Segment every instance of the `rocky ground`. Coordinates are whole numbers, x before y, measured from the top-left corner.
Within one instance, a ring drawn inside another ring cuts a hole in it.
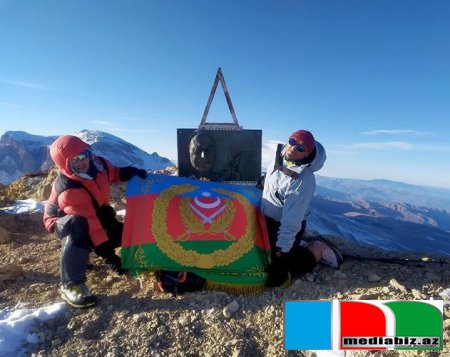
[[[338,271],[327,267],[318,267],[311,273],[295,281],[291,287],[270,289],[258,296],[235,296],[220,292],[199,292],[176,297],[155,291],[151,277],[141,287],[138,281],[127,277],[113,275],[99,259],[92,255],[93,269],[88,272],[88,284],[99,298],[98,305],[90,309],[80,310],[67,307],[64,312],[54,319],[33,327],[33,332],[39,336],[37,343],[26,343],[27,355],[50,356],[282,356],[312,356],[312,351],[286,351],[283,346],[283,303],[287,300],[338,300],[442,299],[439,293],[450,286],[450,265],[426,262],[402,264],[366,260],[348,259]],[[18,307],[37,308],[61,301],[58,292],[58,265],[60,246],[58,240],[45,232],[41,223],[42,217],[40,213],[10,215],[0,211],[0,309]],[[447,307],[444,312],[444,352],[396,351],[382,352],[372,351],[347,352],[346,356],[450,356],[450,312]],[[387,258],[388,254],[363,246],[352,245],[335,237],[334,240],[345,254]],[[4,199],[4,206],[9,201]]]

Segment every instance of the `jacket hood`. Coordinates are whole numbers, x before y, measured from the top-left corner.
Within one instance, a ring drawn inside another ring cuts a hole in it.
[[[326,160],[326,153],[324,148],[320,143],[316,141],[316,155],[315,157],[310,164],[310,169],[314,172],[319,171],[323,166]]]
[[[316,172],[320,170],[323,166],[326,160],[326,153],[324,148],[317,140],[316,142],[315,151],[315,155],[311,162],[305,163],[295,163],[291,160],[288,168],[298,173],[302,171],[305,167],[309,167],[312,172]],[[286,144],[281,152],[284,156],[286,148]]]
[[[90,146],[79,138],[75,136],[70,135],[66,135],[60,137],[53,142],[50,147],[50,155],[55,164],[60,170],[63,174],[71,178],[76,178],[77,176],[71,171],[70,164],[70,160],[77,155],[83,151],[90,148]]]

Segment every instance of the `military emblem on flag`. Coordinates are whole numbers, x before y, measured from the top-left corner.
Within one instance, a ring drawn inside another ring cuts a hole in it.
[[[213,192],[203,191],[200,195],[193,198],[187,197],[182,199],[180,205],[180,213],[183,225],[187,229],[183,235],[176,239],[189,239],[190,235],[196,233],[201,235],[205,235],[218,233],[222,233],[224,239],[236,240],[237,239],[228,232],[235,217],[236,210],[232,201],[227,198],[219,196]]]
[[[122,247],[122,262],[125,267],[136,272],[162,269],[166,270],[194,272],[208,280],[209,284],[228,284],[243,288],[264,285],[270,250],[264,218],[259,210],[261,191],[255,187],[232,185],[161,175],[150,175],[145,181],[139,180],[130,181],[127,192],[127,209]]]

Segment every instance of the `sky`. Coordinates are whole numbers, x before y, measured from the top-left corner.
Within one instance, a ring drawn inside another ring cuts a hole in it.
[[[286,142],[292,132],[299,129],[309,129],[327,150],[327,162],[319,174],[332,177],[368,179],[387,179],[422,185],[450,188],[450,2],[445,0],[345,0],[234,0],[222,1],[200,0],[101,0],[30,1],[16,0],[0,0],[0,134],[10,130],[20,130],[39,135],[55,135],[70,134],[84,129],[105,131],[130,142],[149,153],[155,152],[172,160],[177,158],[177,128],[195,128],[199,125],[218,67],[222,68],[239,123],[245,129],[261,129],[263,133],[263,164],[272,157],[277,142]],[[232,122],[222,90],[218,87],[207,122]]]

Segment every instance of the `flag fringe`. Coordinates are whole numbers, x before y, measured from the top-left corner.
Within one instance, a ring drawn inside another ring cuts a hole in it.
[[[265,283],[253,284],[250,285],[240,284],[221,283],[215,281],[207,280],[203,289],[207,291],[222,291],[234,295],[255,295],[262,294],[266,289]]]

